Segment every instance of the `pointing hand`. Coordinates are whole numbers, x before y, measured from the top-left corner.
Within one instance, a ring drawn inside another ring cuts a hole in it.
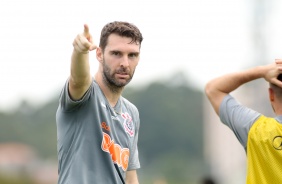
[[[88,52],[96,49],[97,47],[94,43],[91,35],[89,31],[89,28],[87,24],[85,24],[84,27],[84,32],[80,34],[79,33],[73,42],[73,46],[75,50],[79,53],[83,53],[84,54],[88,53]]]

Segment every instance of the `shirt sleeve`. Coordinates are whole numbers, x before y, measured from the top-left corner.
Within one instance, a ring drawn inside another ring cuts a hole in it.
[[[136,107],[134,105],[134,112],[135,110],[134,116],[135,114],[134,119],[138,120],[136,121],[135,130],[135,134],[131,150],[132,150],[131,153],[129,161],[128,170],[135,170],[140,168],[139,154],[138,149],[138,140],[140,124],[139,113]]]
[[[135,170],[140,168],[139,154],[138,149],[137,142],[138,138],[138,134],[137,132],[136,137],[134,141],[133,147],[130,157],[129,165],[128,166],[128,170]]]
[[[71,111],[75,109],[90,97],[91,94],[91,90],[89,89],[93,88],[93,81],[91,84],[89,88],[84,95],[80,100],[72,100],[70,96],[68,88],[69,82],[69,80],[67,80],[62,90],[59,101],[60,103],[60,107],[61,107],[63,111]]]
[[[253,124],[261,114],[249,108],[242,105],[234,99],[231,95],[227,95],[223,100],[220,106],[219,113],[220,120],[232,130],[243,147],[246,149],[248,136],[248,133],[250,129]]]

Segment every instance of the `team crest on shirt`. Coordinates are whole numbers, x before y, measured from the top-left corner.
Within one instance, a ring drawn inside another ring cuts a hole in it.
[[[124,120],[123,125],[125,130],[129,135],[131,137],[135,136],[134,135],[134,127],[132,119],[132,117],[126,112],[127,113],[122,113],[121,115]]]

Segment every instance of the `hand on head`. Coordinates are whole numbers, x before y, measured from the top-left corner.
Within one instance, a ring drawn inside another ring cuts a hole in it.
[[[92,36],[89,31],[89,28],[87,24],[85,24],[84,27],[84,32],[80,34],[77,35],[77,36],[73,42],[73,46],[76,51],[80,53],[88,53],[88,52],[96,49],[97,47],[94,43],[92,37]]]
[[[271,83],[282,88],[282,80],[281,82],[278,78],[278,76],[282,74],[282,59],[277,59],[276,58],[275,63],[269,65],[268,64],[269,68],[266,72],[264,77],[265,79],[266,80]]]

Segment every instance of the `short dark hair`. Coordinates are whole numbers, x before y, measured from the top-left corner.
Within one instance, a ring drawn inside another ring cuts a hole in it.
[[[273,89],[274,92],[278,99],[282,102],[282,88],[274,84],[270,83],[270,88]],[[282,81],[282,74],[279,74],[277,77],[278,80],[281,81]]]
[[[279,81],[282,81],[282,74],[279,74],[277,78]]]
[[[115,21],[109,23],[104,26],[101,32],[99,47],[103,50],[104,50],[108,42],[108,39],[109,35],[114,34],[116,34],[120,36],[127,37],[131,38],[133,40],[129,43],[133,43],[140,44],[140,47],[143,39],[142,35],[139,29],[134,25],[130,23],[126,22],[119,21]]]

